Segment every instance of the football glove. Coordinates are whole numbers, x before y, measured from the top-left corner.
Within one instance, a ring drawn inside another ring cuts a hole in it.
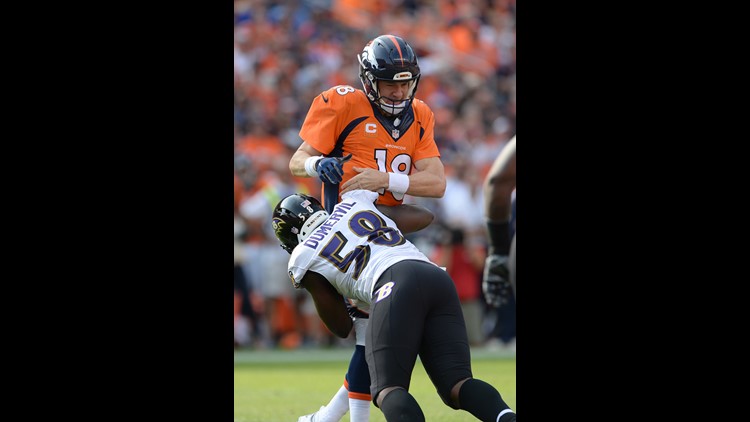
[[[485,261],[482,286],[482,290],[488,305],[497,308],[508,303],[512,294],[512,287],[509,279],[508,260],[508,256],[493,254],[488,256]]]
[[[356,306],[352,304],[349,300],[345,300],[346,307],[349,314],[352,319],[369,319],[369,314],[366,312],[361,310]]]
[[[324,182],[335,184],[337,184],[341,182],[343,174],[343,163],[344,163],[353,157],[351,153],[344,157],[328,157],[318,160],[316,164],[316,170],[320,179]]]

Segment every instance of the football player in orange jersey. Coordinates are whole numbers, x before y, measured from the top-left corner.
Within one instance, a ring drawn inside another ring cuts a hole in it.
[[[367,43],[358,57],[362,90],[344,85],[333,87],[323,92],[314,99],[300,131],[303,142],[290,160],[289,166],[293,176],[319,177],[323,183],[322,195],[326,210],[331,213],[343,193],[358,189],[379,192],[377,207],[394,220],[405,233],[417,231],[430,224],[434,216],[426,208],[402,203],[405,195],[440,198],[447,188],[444,168],[434,137],[434,114],[428,105],[415,97],[421,74],[416,54],[410,45],[400,37],[393,35],[380,35]],[[368,314],[352,306],[350,313],[354,321],[356,348],[351,360],[344,384],[328,404],[315,413],[301,417],[298,421],[339,421],[350,410],[350,421],[365,422],[369,420],[370,400],[370,379],[364,352],[364,342]]]

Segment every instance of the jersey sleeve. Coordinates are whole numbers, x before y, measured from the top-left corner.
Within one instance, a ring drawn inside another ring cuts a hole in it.
[[[302,279],[305,275],[307,271],[307,267],[301,263],[305,261],[302,251],[300,247],[296,247],[291,254],[290,259],[288,265],[288,275],[295,289],[299,289],[301,286],[300,284]]]
[[[347,102],[336,93],[335,88],[331,88],[315,97],[306,116],[299,134],[300,138],[317,150],[325,154],[329,154],[333,149],[335,145],[339,131],[338,129],[340,118],[344,113]]]
[[[349,200],[347,199],[356,200],[360,200],[364,202],[370,203],[374,203],[379,197],[378,193],[376,192],[365,190],[359,189],[357,190],[349,191],[341,196],[342,200]]]

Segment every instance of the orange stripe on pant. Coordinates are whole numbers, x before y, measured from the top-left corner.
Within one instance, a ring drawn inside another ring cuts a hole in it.
[[[345,378],[344,381],[344,387],[347,389],[349,398],[368,401],[371,401],[371,395],[369,394],[353,392],[349,391],[349,386],[348,382]]]

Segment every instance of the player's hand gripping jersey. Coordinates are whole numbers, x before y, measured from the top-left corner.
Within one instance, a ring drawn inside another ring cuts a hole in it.
[[[392,220],[376,209],[374,202],[378,193],[362,190],[347,192],[331,214],[306,240],[295,247],[291,255],[288,266],[289,275],[295,287],[299,288],[298,280],[302,279],[308,270],[318,273],[330,280],[336,280],[332,284],[342,295],[366,304],[371,302],[373,286],[381,274],[392,265],[403,260],[418,260],[430,262],[427,257],[402,235]]]
[[[440,156],[434,137],[434,114],[421,100],[415,99],[409,108],[396,118],[384,116],[381,112],[377,111],[362,91],[346,85],[340,85],[323,92],[314,99],[300,132],[300,137],[307,143],[325,155],[338,157],[352,153],[354,157],[343,165],[343,179],[338,185],[324,184],[323,196],[335,194],[338,198],[338,188],[356,174],[352,167],[362,167],[376,169],[383,172],[411,174],[413,163],[422,159]],[[377,202],[386,205],[397,205],[403,202],[404,194],[396,194],[381,188]]]

